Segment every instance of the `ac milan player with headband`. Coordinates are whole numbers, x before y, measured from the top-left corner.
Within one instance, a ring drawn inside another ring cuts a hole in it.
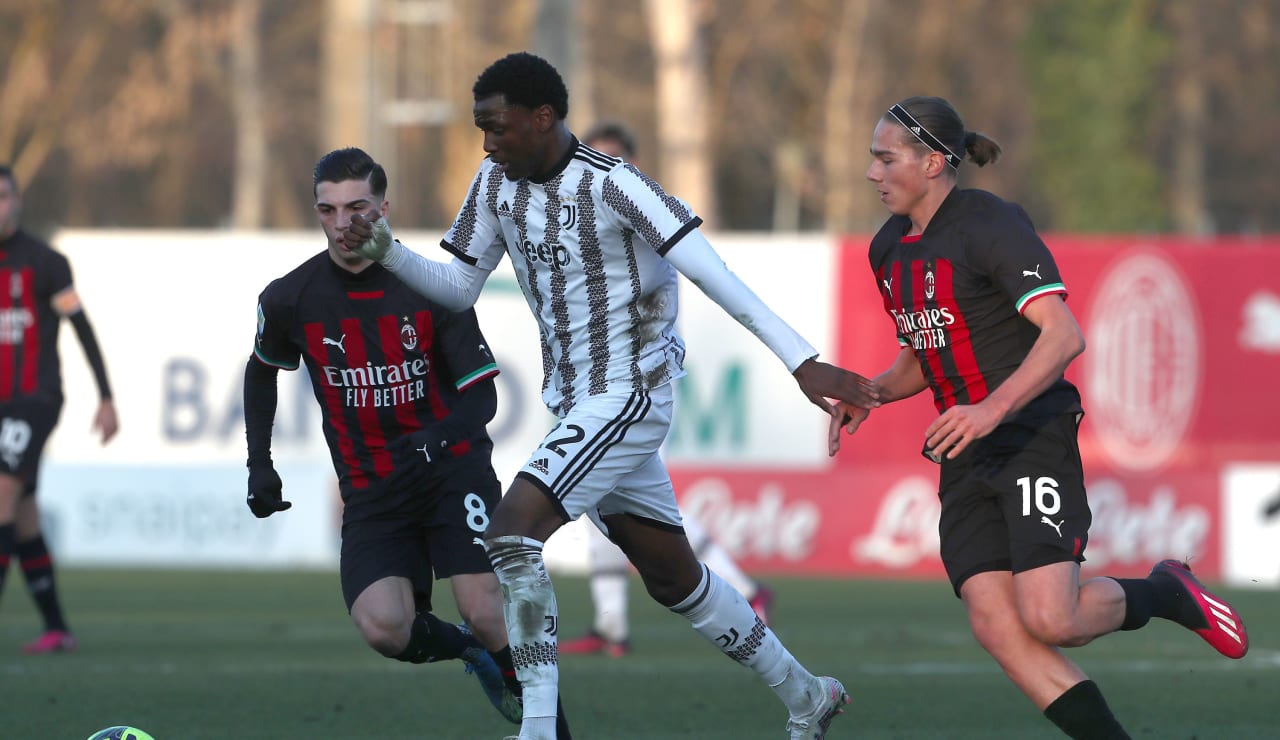
[[[1083,645],[1113,631],[1139,629],[1153,616],[1171,620],[1196,632],[1224,656],[1241,658],[1249,641],[1239,614],[1196,581],[1185,563],[1169,559],[1156,564],[1146,579],[1093,578],[1079,581],[1091,520],[1076,432],[1083,414],[1079,391],[1063,377],[1065,369],[1086,347],[1081,331],[1065,301],[1067,291],[1053,257],[1022,208],[990,193],[955,186],[963,157],[981,166],[997,160],[1002,150],[991,138],[966,130],[956,109],[939,97],[912,97],[892,106],[875,127],[867,176],[892,215],[870,243],[870,267],[901,347],[895,363],[876,378],[886,403],[930,389],[940,416],[924,431],[923,453],[940,465],[940,553],[955,592],[964,604],[975,638],[1046,717],[1072,738],[1128,738],[1096,685],[1058,649]],[[866,408],[844,405],[846,433],[853,434],[870,415]],[[832,421],[829,453],[839,450],[841,425]]]

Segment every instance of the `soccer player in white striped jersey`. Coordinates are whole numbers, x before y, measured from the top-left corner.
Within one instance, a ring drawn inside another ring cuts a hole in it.
[[[490,64],[473,86],[475,124],[483,132],[486,155],[443,245],[453,256],[451,262],[431,261],[395,242],[385,220],[353,218],[344,243],[380,263],[422,294],[456,311],[473,305],[490,272],[508,255],[542,335],[543,401],[560,420],[530,456],[496,509],[483,539],[506,597],[506,620],[514,662],[525,693],[521,740],[553,738],[558,690],[556,598],[541,555],[544,541],[564,524],[586,513],[599,520],[635,566],[652,598],[690,620],[695,630],[731,658],[757,672],[787,706],[790,738],[820,738],[849,699],[839,680],[814,675],[795,659],[737,591],[697,560],[684,533],[670,478],[658,454],[671,422],[672,381],[682,376],[685,347],[675,330],[678,270],[770,348],[790,371],[807,398],[829,414],[838,413],[829,398],[868,408],[878,405],[878,389],[869,380],[816,359],[818,352],[775,314],[729,270],[697,228],[701,221],[684,202],[670,195],[632,165],[582,145],[566,126],[569,95],[557,70],[538,56],[517,52]]]

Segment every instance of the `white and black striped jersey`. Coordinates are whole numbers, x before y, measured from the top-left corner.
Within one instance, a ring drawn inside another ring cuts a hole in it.
[[[564,159],[545,178],[511,181],[490,159],[483,162],[456,219],[441,244],[458,259],[483,271],[492,271],[508,253],[531,310],[540,326],[543,351],[543,400],[553,413],[564,414],[581,398],[604,393],[641,391],[655,388],[683,375],[684,343],[675,331],[678,271],[662,256],[702,223],[689,207],[633,166],[575,141]]]

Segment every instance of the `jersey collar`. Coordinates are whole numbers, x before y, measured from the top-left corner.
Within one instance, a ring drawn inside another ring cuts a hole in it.
[[[579,141],[575,136],[571,134],[571,144],[562,157],[548,173],[539,177],[529,177],[528,180],[536,184],[543,185],[550,181],[563,172],[567,167],[574,157],[580,145]]]

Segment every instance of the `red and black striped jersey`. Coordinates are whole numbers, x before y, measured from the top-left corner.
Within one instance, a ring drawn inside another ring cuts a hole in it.
[[[0,243],[0,402],[17,397],[38,396],[60,404],[63,396],[59,357],[57,349],[61,318],[54,305],[54,297],[72,286],[72,272],[67,258],[43,242],[20,230]]]
[[[873,238],[869,252],[870,264],[887,313],[893,320],[900,345],[913,348],[930,386],[939,413],[954,405],[979,403],[1018,368],[1039,336],[1039,329],[1021,314],[1028,304],[1040,297],[1067,293],[1053,257],[1022,208],[985,191],[953,189],[931,219],[923,234],[908,237],[910,217],[893,215]],[[1062,377],[1019,413],[1033,415],[1081,410],[1078,391]]]
[[[499,372],[473,310],[455,313],[442,308],[417,293],[375,262],[356,275],[339,268],[324,251],[268,285],[259,298],[255,358],[271,366],[292,371],[305,363],[322,415],[323,430],[342,490],[362,489],[390,474],[393,462],[385,446],[389,440],[425,427],[449,414],[466,388]],[[451,447],[452,454],[482,453],[487,457],[493,445],[483,427],[474,436]]]

